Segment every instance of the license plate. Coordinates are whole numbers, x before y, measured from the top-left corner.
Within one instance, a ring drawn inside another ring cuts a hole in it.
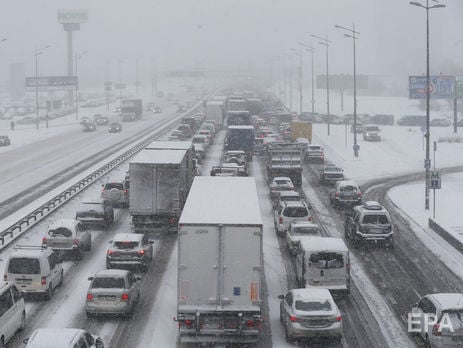
[[[102,296],[98,298],[101,300],[104,301],[114,301],[116,297],[114,296]]]

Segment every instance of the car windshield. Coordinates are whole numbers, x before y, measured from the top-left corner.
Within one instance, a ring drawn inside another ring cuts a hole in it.
[[[323,252],[315,253],[310,256],[309,261],[309,267],[323,269],[328,269],[343,268],[344,264],[344,259],[342,254],[337,253]]]
[[[309,227],[303,226],[305,227],[294,227],[292,230],[292,234],[295,235],[306,235],[319,236],[320,234],[320,229],[319,231],[318,227]]]
[[[284,209],[283,215],[287,217],[304,217],[308,216],[308,212],[306,208],[304,207],[286,207],[288,208]]]
[[[297,310],[309,312],[314,311],[328,311],[332,310],[330,302],[327,300],[323,301],[323,300],[316,301],[316,300],[311,301],[307,300],[296,300],[295,303],[295,309]]]
[[[449,320],[452,324],[457,325],[461,327],[463,324],[463,309],[453,309],[449,310],[446,310],[442,312],[443,315],[446,314],[448,319],[443,319],[445,320]]]
[[[14,274],[40,274],[40,263],[38,259],[34,258],[11,258],[9,264],[8,268],[8,272]]]
[[[96,277],[95,279],[94,277],[92,284],[91,283],[91,288],[123,288],[125,287],[125,283],[124,278],[112,277]]]
[[[105,190],[109,190],[114,189],[123,190],[123,184],[121,183],[107,183],[104,188]]]
[[[290,185],[291,183],[287,180],[275,180],[275,183],[278,185]]]
[[[365,127],[365,130],[368,131],[379,131],[379,128],[375,126],[371,126],[369,127]]]
[[[139,243],[138,241],[117,241],[113,243],[115,248],[124,250],[125,249],[133,249],[137,247],[138,247]]]
[[[369,214],[364,216],[363,221],[364,224],[388,224],[389,222],[387,216],[383,214],[379,215],[371,215]]]
[[[357,190],[357,188],[351,185],[346,185],[348,186],[341,186],[340,189],[341,192],[356,192]]]
[[[60,236],[67,237],[71,237],[72,235],[72,231],[69,229],[64,227],[60,227],[55,229],[49,230],[48,234],[53,237]]]

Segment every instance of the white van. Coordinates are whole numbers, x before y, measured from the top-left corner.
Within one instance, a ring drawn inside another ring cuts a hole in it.
[[[349,294],[350,290],[350,265],[349,252],[344,242],[341,238],[320,237],[301,237],[296,253],[296,278],[301,288],[326,288],[333,293]]]
[[[0,282],[0,347],[6,346],[7,342],[13,337],[18,330],[23,330],[25,326],[26,317],[24,300],[14,284],[10,282]]]
[[[4,274],[4,281],[10,281],[14,283],[20,292],[28,294],[43,294],[48,299],[50,299],[56,287],[60,286],[63,281],[63,273],[62,262],[59,256],[53,250],[35,246],[17,246],[14,251],[10,255],[6,263]]]

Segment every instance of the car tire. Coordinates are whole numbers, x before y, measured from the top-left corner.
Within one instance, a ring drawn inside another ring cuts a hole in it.
[[[23,331],[25,329],[26,325],[26,315],[24,311],[21,316],[21,318],[20,325],[18,329],[19,331]]]
[[[63,285],[64,277],[64,271],[62,270],[61,269],[60,280],[57,286],[57,287],[61,287]]]
[[[106,269],[112,269],[112,267],[110,263],[108,262],[106,262]]]
[[[86,310],[86,314],[87,318],[93,318],[94,316],[94,314],[87,311]]]
[[[51,299],[53,294],[53,285],[54,284],[50,283],[48,288],[46,292],[45,293],[45,300],[47,300],[47,301]]]
[[[6,348],[5,342],[5,338],[3,337],[1,337],[0,340],[0,348]]]
[[[425,348],[432,348],[431,343],[429,339],[429,337],[426,333],[425,342]]]

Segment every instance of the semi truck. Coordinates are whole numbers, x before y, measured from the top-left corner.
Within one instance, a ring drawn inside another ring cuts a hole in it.
[[[312,125],[310,122],[304,121],[291,121],[291,140],[294,141],[299,138],[303,138],[308,140],[310,143],[312,140]]]
[[[287,143],[273,142],[268,145],[267,150],[266,163],[267,177],[270,182],[275,177],[285,176],[290,178],[295,186],[301,186],[302,182],[302,163],[303,155],[302,148],[296,143]]]
[[[215,122],[215,124],[219,129],[222,128],[224,117],[224,102],[222,101],[211,100],[206,102],[206,120],[210,120]]]
[[[141,119],[143,111],[142,99],[124,99],[126,100],[122,100],[121,107],[121,113],[122,121],[135,121]]]
[[[263,248],[263,230],[255,179],[250,177],[208,177],[203,176],[195,178],[189,195],[179,221],[177,285],[177,315],[175,319],[178,323],[179,333],[178,341],[179,345],[191,343],[200,344],[256,344],[260,338],[262,320]]]
[[[175,142],[159,141],[151,143],[147,148],[140,151],[129,164],[130,187],[129,192],[129,210],[131,217],[132,231],[136,233],[146,233],[161,230],[172,232],[177,231],[177,224],[193,180],[195,173],[193,161],[194,153],[191,142]]]
[[[224,148],[226,151],[241,150],[245,152],[248,160],[252,158],[252,155],[254,151],[254,141],[255,135],[253,126],[246,125],[244,126],[237,125],[233,126],[229,126],[227,132]]]

